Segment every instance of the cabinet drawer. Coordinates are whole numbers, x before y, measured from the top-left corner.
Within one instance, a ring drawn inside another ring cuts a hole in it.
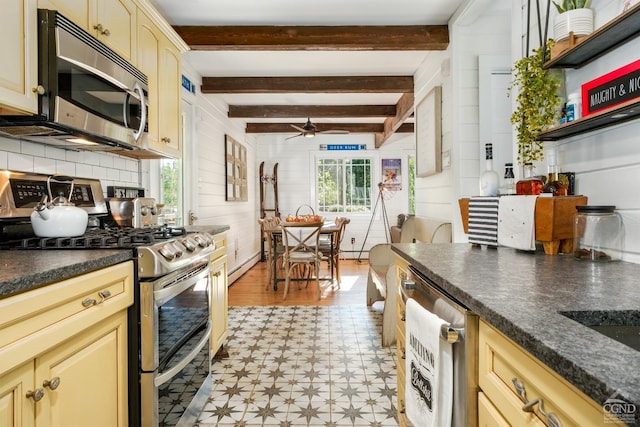
[[[133,262],[129,261],[117,265],[72,278],[5,299],[0,300],[0,366],[3,370],[15,365],[21,360],[33,357],[46,349],[67,339],[105,318],[128,307],[133,304]]]
[[[534,414],[522,411],[523,403],[512,381],[516,378],[525,385],[527,400],[532,401],[539,398],[543,401],[545,412],[554,414],[560,421],[563,427],[574,426],[579,427],[601,425],[605,425],[602,406],[592,400],[553,371],[485,322],[480,322],[479,332],[479,386],[508,423],[515,426],[536,425],[548,422],[536,404]],[[608,422],[607,426],[616,425]]]
[[[216,247],[215,251],[211,255],[210,259],[213,261],[225,255],[226,255],[226,233],[221,233],[213,236],[213,239],[215,243]]]

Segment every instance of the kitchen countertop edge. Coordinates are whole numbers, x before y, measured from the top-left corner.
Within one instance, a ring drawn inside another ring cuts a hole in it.
[[[0,251],[0,299],[35,289],[93,271],[133,259],[133,250],[122,249],[104,250],[8,250]]]

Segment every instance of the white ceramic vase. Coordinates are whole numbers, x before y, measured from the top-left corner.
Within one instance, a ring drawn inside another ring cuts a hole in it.
[[[593,10],[588,8],[581,8],[570,10],[556,16],[554,20],[554,38],[556,42],[569,38],[570,32],[573,32],[575,36],[582,36],[590,34],[593,30]]]

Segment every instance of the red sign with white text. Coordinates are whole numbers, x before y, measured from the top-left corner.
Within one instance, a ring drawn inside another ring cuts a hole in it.
[[[606,110],[636,98],[640,98],[640,59],[604,75],[582,85],[582,116],[584,117],[600,111]]]

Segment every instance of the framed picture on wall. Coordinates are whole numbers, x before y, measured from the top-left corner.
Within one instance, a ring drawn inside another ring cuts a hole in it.
[[[228,135],[225,135],[226,181],[226,201],[248,201],[247,176],[247,152],[244,146]]]
[[[441,113],[441,86],[435,86],[419,103],[416,108],[416,175],[420,177],[425,177],[442,172],[441,151],[441,122],[442,118]]]
[[[381,159],[382,173],[382,185],[384,189],[395,191],[402,189],[401,181],[402,183],[401,166],[401,159]]]

